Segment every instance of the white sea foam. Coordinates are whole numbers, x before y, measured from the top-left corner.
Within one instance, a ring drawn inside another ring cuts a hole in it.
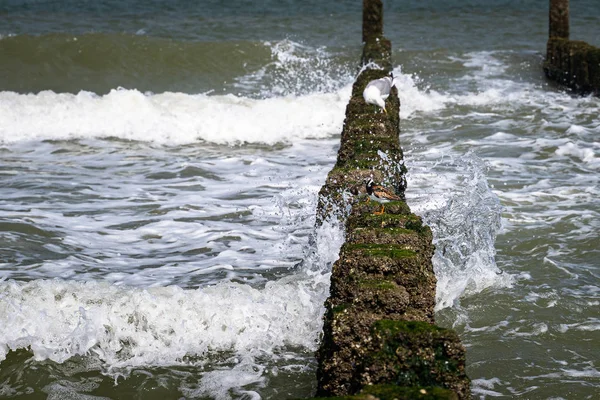
[[[498,397],[503,396],[503,394],[494,390],[495,386],[502,384],[499,378],[494,378],[488,379],[480,378],[472,380],[472,392],[477,395],[494,397]]]
[[[252,384],[263,386],[265,379],[263,375],[265,369],[263,366],[257,365],[251,357],[245,357],[239,361],[231,368],[211,371],[203,374],[202,378],[199,380],[198,385],[192,388],[184,386],[180,388],[183,394],[190,398],[210,397],[216,400],[231,400],[230,391],[233,390],[244,399],[253,400],[261,400],[261,396],[256,391],[244,390],[239,388]]]
[[[590,378],[594,379],[596,378],[600,378],[600,371],[592,367],[587,367],[581,370],[573,369],[560,369],[560,372],[554,372],[546,374],[534,376],[526,376],[522,379],[531,380],[538,380],[542,378],[565,379],[566,380],[570,378]]]
[[[495,262],[495,238],[501,226],[501,207],[497,197],[490,189],[485,174],[486,167],[482,160],[470,153],[462,157],[448,157],[446,161],[436,160],[436,165],[429,161],[408,159],[409,168],[408,183],[415,192],[407,192],[408,201],[414,211],[422,215],[426,223],[432,228],[436,250],[433,260],[437,278],[436,311],[454,305],[460,297],[475,294],[489,287],[504,287],[512,284],[513,278],[498,269]]]
[[[422,90],[418,86],[422,83],[420,78],[415,74],[404,74],[399,66],[398,67],[393,70],[396,86],[398,90],[398,95],[401,103],[400,114],[401,119],[405,119],[413,117],[415,113],[422,112],[426,113],[440,110],[445,108],[447,104],[455,101],[453,97],[449,95],[443,94],[431,89]]]
[[[466,67],[470,67],[473,74],[485,77],[498,76],[503,74],[507,68],[507,64],[498,59],[495,55],[495,52],[489,51],[480,51],[476,52],[466,53],[462,59],[453,58],[456,60],[462,61]]]
[[[180,93],[164,93],[160,94],[142,93],[136,90],[118,89],[102,96],[82,91],[75,95],[46,91],[35,94],[19,94],[11,92],[0,92],[0,143],[7,144],[24,141],[52,139],[56,140],[113,137],[130,140],[146,141],[167,145],[175,145],[204,141],[220,144],[260,143],[271,144],[280,142],[287,143],[306,138],[326,138],[340,133],[344,115],[344,109],[350,94],[350,85],[336,92],[269,98],[260,100],[230,95],[219,96],[191,95]]]
[[[341,64],[335,60],[335,56],[322,47],[315,48],[287,39],[276,42],[267,42],[263,44],[271,49],[271,61],[257,71],[236,78],[235,87],[253,92],[257,92],[260,97],[267,98],[275,96],[304,95],[314,93],[330,93],[337,92],[342,87],[351,84],[353,79],[354,63]]]
[[[309,353],[315,352],[321,330],[323,305],[329,290],[329,271],[343,241],[343,231],[334,215],[314,232],[314,249],[308,251],[303,264],[282,278],[268,281],[260,287],[226,280],[196,289],[186,289],[176,286],[148,287],[134,287],[126,285],[128,273],[123,274],[116,284],[109,284],[110,280],[76,281],[39,279],[28,282],[0,281],[0,319],[4,322],[0,328],[0,362],[12,350],[28,348],[37,360],[50,360],[61,363],[77,355],[83,356],[115,378],[137,367],[211,364],[210,371],[202,374],[197,385],[181,384],[180,390],[191,397],[209,395],[216,399],[229,399],[231,391],[250,398],[258,398],[256,392],[239,389],[246,384],[261,385],[265,380],[265,364],[276,361],[283,367],[295,358],[285,348],[303,349]],[[279,216],[267,207],[260,207],[260,217],[302,228],[307,222],[302,220],[307,212],[314,214],[314,202],[310,201],[296,211],[297,205],[317,194],[310,190],[301,195],[297,187],[288,197],[284,191],[272,206],[283,213]],[[48,393],[58,396],[78,390],[68,385],[64,387],[58,384],[47,387]],[[164,235],[180,228],[170,225],[162,226],[154,225],[155,235]],[[227,354],[221,365],[214,361],[215,354]],[[118,262],[119,257],[115,256],[106,261],[112,264]],[[134,268],[131,272],[135,275],[147,270]],[[132,282],[145,283],[144,277],[138,277]],[[128,266],[111,266],[120,271]],[[281,241],[277,235],[269,241]],[[86,230],[84,221],[78,229]],[[194,235],[194,228],[184,235]],[[224,267],[215,260],[215,266]],[[249,232],[236,232],[241,236]],[[175,246],[182,245],[175,239]]]
[[[549,328],[547,324],[542,322],[538,322],[540,323],[535,323],[521,326],[517,327],[506,332],[506,336],[525,337],[534,337],[547,333]]]
[[[303,274],[299,273],[266,284],[265,289],[255,289],[248,285],[226,282],[195,290],[185,290],[175,286],[140,289],[93,281],[83,283],[59,280],[38,280],[27,283],[8,281],[0,283],[0,319],[4,322],[0,328],[0,359],[4,359],[8,350],[30,348],[37,360],[49,359],[61,363],[75,355],[95,355],[112,368],[154,365],[173,365],[186,362],[186,358],[203,357],[218,351],[233,351],[242,355],[273,355],[277,349],[286,346],[297,346],[315,351],[321,326],[322,305],[328,292],[328,273]]]
[[[65,143],[36,143],[34,153],[27,150],[22,161],[35,176],[37,170],[45,177],[43,181],[30,181],[31,185],[23,186],[18,176],[5,182],[20,190],[7,190],[0,203],[5,211],[0,216],[22,222],[25,228],[34,228],[51,239],[9,231],[5,234],[22,236],[27,245],[14,247],[14,258],[24,261],[29,267],[7,267],[0,271],[0,277],[38,279],[106,280],[117,284],[140,287],[178,285],[188,288],[218,282],[224,278],[261,281],[274,270],[292,269],[303,258],[308,239],[314,229],[317,195],[330,165],[321,161],[333,158],[336,140],[315,141],[299,141],[284,149],[257,152],[251,148],[233,150],[217,147],[215,157],[203,154],[205,146],[185,146],[186,151],[142,146],[141,152],[135,151],[134,163],[127,152],[102,152],[105,144],[112,150],[112,144],[101,141],[87,142],[99,146],[88,155],[77,153],[84,149],[76,144],[70,157],[55,157],[54,153],[65,148]],[[65,191],[81,200],[74,202],[67,200],[53,201],[53,193]],[[33,209],[20,205],[34,195],[37,202]],[[44,259],[33,259],[37,253],[45,254]],[[65,182],[64,175],[72,178]]]
[[[543,119],[540,123],[551,128],[561,127],[569,133],[580,135],[591,135],[600,125],[600,103],[593,97],[575,97],[563,92],[549,92],[536,83],[524,80],[517,80],[506,72],[508,65],[503,58],[508,54],[504,52],[482,52],[468,53],[461,57],[449,57],[462,63],[470,69],[446,91],[438,89],[416,74],[403,74],[400,67],[394,68],[394,74],[398,76],[398,88],[402,106],[400,115],[404,119],[411,119],[422,114],[426,115],[443,111],[451,111],[456,107],[462,107],[455,112],[463,119],[469,120],[479,115],[483,118],[476,118],[487,124],[497,124],[493,117],[504,117],[503,122],[525,130],[529,124],[533,130],[540,127],[537,123],[526,124],[526,120],[536,121],[535,115],[541,115]],[[584,118],[590,126],[583,126],[573,122]],[[529,111],[529,115],[523,121],[521,114],[525,111]],[[464,107],[473,108],[471,112],[465,113]],[[462,81],[468,84],[467,88],[463,87]]]
[[[566,143],[566,144],[559,146],[555,153],[560,156],[570,156],[578,158],[586,164],[593,168],[600,168],[600,157],[597,155],[600,154],[600,143],[594,143],[597,145],[597,149],[590,148],[583,144],[578,144],[571,142]]]

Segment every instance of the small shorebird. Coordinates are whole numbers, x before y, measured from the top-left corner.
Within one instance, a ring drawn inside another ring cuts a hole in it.
[[[369,196],[369,200],[372,199],[377,202],[381,203],[382,207],[380,211],[373,213],[376,215],[380,215],[384,213],[384,203],[391,201],[398,201],[402,200],[399,196],[389,189],[379,185],[374,184],[373,180],[369,179],[366,183],[366,191]]]
[[[385,107],[385,101],[389,96],[392,87],[396,85],[392,73],[390,76],[370,81],[363,92],[363,97],[367,104],[373,104],[380,107],[387,115],[387,111]]]

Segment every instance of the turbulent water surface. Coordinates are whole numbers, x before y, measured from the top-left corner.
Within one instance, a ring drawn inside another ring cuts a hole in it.
[[[324,301],[328,294],[330,269],[344,238],[335,215],[316,231],[314,227],[317,194],[335,160],[346,106],[360,57],[361,2],[273,1],[259,3],[236,1],[5,0],[0,2],[0,398],[110,398],[291,399],[311,396],[316,385],[314,352],[318,346]],[[394,45],[394,63],[401,100],[401,140],[409,173],[407,197],[412,210],[423,217],[434,231],[438,324],[456,329],[467,348],[469,374],[475,398],[593,399],[600,395],[600,272],[600,181],[600,99],[574,96],[545,81],[542,66],[547,30],[547,1],[445,1],[385,3],[385,32]],[[594,0],[571,1],[572,37],[600,45],[600,10]]]

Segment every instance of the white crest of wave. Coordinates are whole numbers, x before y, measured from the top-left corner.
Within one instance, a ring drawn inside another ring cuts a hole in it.
[[[321,323],[323,304],[329,288],[328,274],[311,273],[304,275],[293,275],[267,283],[263,290],[242,284],[227,282],[195,290],[185,290],[176,286],[145,288],[122,287],[96,281],[82,282],[55,280],[38,280],[25,283],[10,281],[0,283],[0,320],[4,321],[0,329],[0,360],[4,360],[8,351],[20,348],[30,348],[37,360],[49,359],[60,363],[75,355],[95,354],[107,365],[114,368],[146,365],[173,365],[183,363],[186,357],[204,358],[209,352],[230,351],[248,355],[272,355],[275,350],[284,346],[298,346],[312,351],[316,349]]]
[[[289,143],[297,139],[316,138],[326,138],[340,132],[343,121],[345,106],[350,95],[350,85],[334,93],[322,93],[261,99],[252,99],[233,95],[213,96],[165,92],[161,94],[142,93],[136,90],[116,89],[103,96],[83,91],[73,94],[45,91],[38,94],[20,94],[12,92],[0,92],[0,143],[12,143],[20,141],[59,140],[113,137],[129,140],[154,142],[163,145],[178,145],[200,141],[229,145],[245,143],[275,144],[280,142]]]

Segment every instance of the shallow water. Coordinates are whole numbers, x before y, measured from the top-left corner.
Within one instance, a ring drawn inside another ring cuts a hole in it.
[[[240,2],[170,2],[88,2],[11,0],[0,4],[0,338],[0,398],[148,398],[279,399],[308,397],[315,388],[315,358],[330,270],[344,237],[334,217],[316,232],[314,226],[317,194],[335,160],[345,109],[360,54],[360,7],[358,3],[277,2],[264,7]],[[386,35],[392,40],[401,101],[401,140],[409,173],[407,197],[410,207],[433,228],[436,246],[437,322],[457,330],[467,347],[468,371],[476,398],[595,398],[600,392],[598,306],[600,302],[599,239],[600,100],[573,96],[546,82],[541,67],[547,31],[547,2],[472,1],[459,4],[410,2],[386,5]],[[599,9],[590,0],[571,4],[572,37],[598,44]]]

